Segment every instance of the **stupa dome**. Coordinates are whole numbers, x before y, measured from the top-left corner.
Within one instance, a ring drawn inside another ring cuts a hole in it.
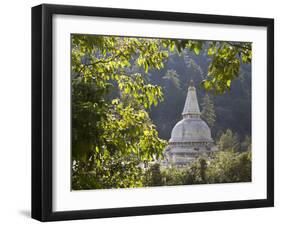
[[[213,140],[211,137],[211,133],[210,129],[206,123],[200,118],[184,118],[175,125],[173,129],[171,134],[171,138],[168,143],[189,142],[213,142]]]
[[[169,141],[169,145],[166,147],[165,153],[166,159],[163,163],[163,165],[175,165],[180,166],[185,165],[190,163],[200,155],[205,154],[207,155],[212,152],[217,151],[217,149],[211,136],[211,131],[209,127],[206,122],[201,119],[200,115],[201,115],[197,99],[196,90],[193,81],[191,81],[188,90],[187,96],[182,114],[183,119],[178,122],[174,127],[171,133],[171,137]]]
[[[176,143],[183,142],[181,143],[191,142],[195,142],[193,143],[199,142],[206,143],[213,142],[213,139],[211,137],[211,133],[210,129],[206,123],[200,117],[201,114],[200,111],[197,99],[196,90],[194,86],[192,79],[188,88],[188,92],[184,108],[182,113],[183,119],[176,124],[173,129],[171,134],[171,138],[168,143]]]

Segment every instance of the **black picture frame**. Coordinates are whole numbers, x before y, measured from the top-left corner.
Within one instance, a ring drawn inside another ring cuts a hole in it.
[[[32,8],[32,218],[42,221],[71,220],[76,219],[118,217],[128,216],[158,214],[218,210],[239,209],[246,208],[269,207],[274,206],[274,20],[265,18],[209,15],[170,12],[150,11],[110,8],[105,8],[43,4]],[[52,210],[52,115],[52,89],[53,85],[52,72],[52,17],[56,14],[107,17],[119,18],[173,21],[235,25],[260,26],[267,28],[267,199],[262,199],[252,200],[201,203],[189,204],[177,204],[153,206],[84,210],[79,210],[56,212]]]

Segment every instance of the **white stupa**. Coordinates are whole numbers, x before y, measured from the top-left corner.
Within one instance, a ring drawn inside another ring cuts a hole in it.
[[[211,131],[207,123],[203,121],[200,117],[201,115],[197,99],[196,90],[194,86],[193,81],[191,79],[188,91],[187,96],[182,114],[183,119],[177,123],[174,127],[172,131],[170,140],[168,145],[164,152],[165,158],[164,165],[169,166],[173,165],[180,166],[186,165],[195,160],[198,156],[203,155],[209,156],[210,153],[217,151],[217,147],[215,146],[214,141],[211,136]]]

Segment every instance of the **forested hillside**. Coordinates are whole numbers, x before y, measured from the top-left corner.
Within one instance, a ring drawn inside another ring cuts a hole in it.
[[[164,68],[160,70],[153,70],[149,75],[150,82],[162,86],[164,94],[164,101],[160,102],[156,107],[151,107],[150,115],[157,128],[160,137],[167,140],[170,138],[170,134],[173,127],[181,118],[181,115],[186,97],[188,83],[191,79],[194,80],[197,91],[198,99],[200,106],[200,110],[202,111],[203,100],[206,93],[205,89],[201,85],[202,80],[207,77],[208,67],[209,63],[211,60],[204,49],[198,56],[190,51],[184,51],[181,55],[175,54],[171,54],[166,63]],[[251,136],[251,65],[242,63],[239,77],[233,80],[229,91],[227,91],[223,94],[212,94],[212,92],[207,92],[215,108],[216,119],[213,126],[211,126],[212,134],[215,139],[218,139],[223,131],[230,128],[233,132],[238,134],[238,138],[242,141],[246,135]]]

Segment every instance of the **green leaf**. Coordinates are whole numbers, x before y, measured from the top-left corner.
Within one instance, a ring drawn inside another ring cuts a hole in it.
[[[215,54],[215,48],[214,47],[210,47],[208,50],[207,54],[210,56]]]
[[[231,84],[231,80],[227,80],[227,84],[226,82],[228,88],[230,88]]]
[[[148,73],[148,64],[146,60],[144,63],[144,67],[145,73]]]
[[[200,54],[200,48],[197,46],[195,46],[194,49],[193,49],[195,54],[198,55]]]

